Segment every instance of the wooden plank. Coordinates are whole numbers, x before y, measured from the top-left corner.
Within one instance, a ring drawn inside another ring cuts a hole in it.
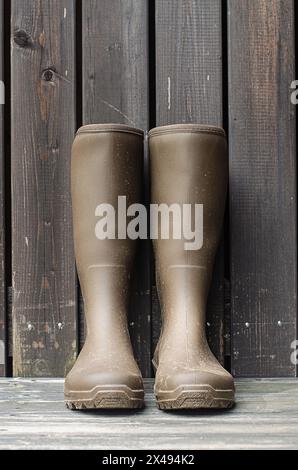
[[[149,123],[148,90],[148,2],[143,0],[86,0],[82,3],[83,15],[82,30],[83,52],[83,124],[111,122],[122,123],[138,127],[146,131]],[[144,376],[151,376],[151,322],[150,279],[150,260],[148,243],[143,242],[137,257],[137,264],[135,272],[131,311],[129,317],[130,329],[133,345]],[[147,148],[145,144],[145,158],[147,154]]]
[[[13,282],[13,374],[24,376],[63,376],[72,365],[77,351],[76,324],[76,283],[72,239],[70,192],[70,151],[75,129],[75,0],[12,0],[12,55],[11,59],[12,113],[12,159],[11,163],[12,195],[12,260]]]
[[[7,351],[6,344],[6,312],[5,289],[5,235],[4,212],[4,97],[4,28],[4,4],[3,0],[0,0],[0,376],[4,376],[6,372],[6,355]]]
[[[236,394],[237,406],[223,413],[212,412],[164,413],[157,409],[153,391],[153,380],[145,380],[146,406],[142,411],[131,413],[107,410],[98,412],[90,412],[75,413],[65,408],[63,400],[63,380],[47,379],[33,381],[29,379],[0,379],[0,407],[1,449],[145,449],[276,449],[297,449],[298,403],[298,381],[294,379],[268,380],[236,379]]]
[[[229,34],[229,98],[230,120],[230,201],[231,247],[232,328],[233,332],[232,372],[238,376],[296,376],[296,367],[291,361],[291,343],[296,339],[297,325],[297,289],[296,172],[295,108],[290,101],[290,84],[295,76],[294,39],[294,2],[290,0],[242,0],[228,0]]]
[[[202,123],[223,126],[222,105],[222,41],[221,0],[186,0],[182,2],[178,0],[156,0],[156,81],[157,85],[156,96],[156,125],[164,125],[174,123]],[[207,330],[209,342],[213,351],[222,362],[224,353],[223,338],[224,292],[224,266],[223,254],[217,257],[209,300],[207,319],[209,325]],[[152,311],[159,311],[155,306]],[[154,338],[159,335],[154,331]],[[153,324],[159,324],[155,319]]]

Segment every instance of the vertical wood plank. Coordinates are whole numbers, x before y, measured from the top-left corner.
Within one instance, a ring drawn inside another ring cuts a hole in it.
[[[148,102],[148,0],[84,0],[82,4],[83,14],[82,35],[83,49],[83,124],[111,122],[122,123],[148,130],[149,111]],[[150,289],[149,248],[148,243],[140,243],[135,275],[130,316],[129,321],[132,340],[136,355],[144,376],[151,376],[151,312]],[[145,156],[148,148],[145,144]]]
[[[12,55],[11,59],[12,113],[12,159],[11,163],[12,201],[13,341],[13,375],[30,376],[62,376],[68,371],[74,360],[77,350],[76,317],[76,282],[72,238],[70,191],[70,153],[75,127],[75,0],[12,0]]]
[[[6,313],[5,290],[5,250],[4,246],[5,242],[4,205],[4,105],[3,101],[4,95],[4,21],[4,4],[3,0],[0,0],[0,82],[0,159],[0,376],[4,376],[6,372],[6,324]]]
[[[156,125],[164,125],[174,123],[198,123],[222,126],[222,33],[221,0],[156,0]],[[224,285],[223,252],[217,258],[212,288],[210,292],[207,318],[208,322],[207,332],[212,350],[222,362],[224,352],[223,341]],[[153,312],[159,310],[154,305]],[[153,338],[159,336],[154,332]],[[153,324],[159,323],[155,319]]]
[[[296,367],[291,362],[291,342],[295,340],[297,329],[297,276],[296,245],[297,241],[296,220],[296,154],[295,131],[295,108],[290,101],[290,83],[295,78],[294,37],[294,2],[290,0],[241,0],[228,0],[229,50],[230,153],[230,201],[231,249],[232,329],[232,372],[238,376],[294,376]]]

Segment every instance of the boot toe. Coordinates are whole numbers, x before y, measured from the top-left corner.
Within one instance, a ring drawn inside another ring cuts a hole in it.
[[[128,371],[112,370],[95,370],[75,369],[70,372],[66,378],[64,387],[65,401],[68,408],[73,409],[96,408],[101,408],[105,409],[110,408],[142,408],[144,405],[144,391],[142,378],[137,374]]]
[[[115,387],[127,387],[133,390],[139,390],[143,389],[143,382],[141,376],[136,374],[118,370],[90,371],[82,370],[84,371],[71,371],[65,379],[65,390],[77,392],[82,391],[90,391],[98,387],[104,387],[108,388]]]
[[[208,371],[194,370],[186,370],[173,374],[167,375],[162,382],[162,388],[169,390],[173,390],[179,387],[186,385],[189,387],[192,386],[203,386],[205,385],[214,389],[215,390],[234,390],[234,383],[233,378],[230,374],[226,373],[217,373]]]

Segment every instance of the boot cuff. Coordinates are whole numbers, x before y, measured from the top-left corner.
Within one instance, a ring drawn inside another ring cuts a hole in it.
[[[122,124],[108,123],[105,123],[101,124],[91,124],[85,125],[81,127],[77,130],[76,135],[84,133],[115,132],[121,132],[135,134],[143,137],[144,133],[141,129],[139,129]]]
[[[171,125],[162,126],[154,128],[149,131],[149,138],[156,136],[165,134],[178,133],[202,133],[213,134],[221,136],[225,138],[226,136],[225,132],[222,128],[214,126],[198,124],[173,124]]]

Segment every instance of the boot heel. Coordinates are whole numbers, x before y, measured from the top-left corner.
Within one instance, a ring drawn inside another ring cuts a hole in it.
[[[158,404],[159,409],[167,410],[188,409],[203,409],[214,408],[218,409],[227,408],[231,408],[234,404],[234,390],[215,390],[212,386],[204,385],[182,385],[173,390],[164,391],[160,392],[156,392],[157,406]]]
[[[68,408],[73,410],[78,409],[78,410],[85,409],[125,409],[144,408],[144,390],[134,390],[125,385],[118,385],[110,388],[107,386],[99,386],[90,391],[68,392],[65,396],[65,403]]]

